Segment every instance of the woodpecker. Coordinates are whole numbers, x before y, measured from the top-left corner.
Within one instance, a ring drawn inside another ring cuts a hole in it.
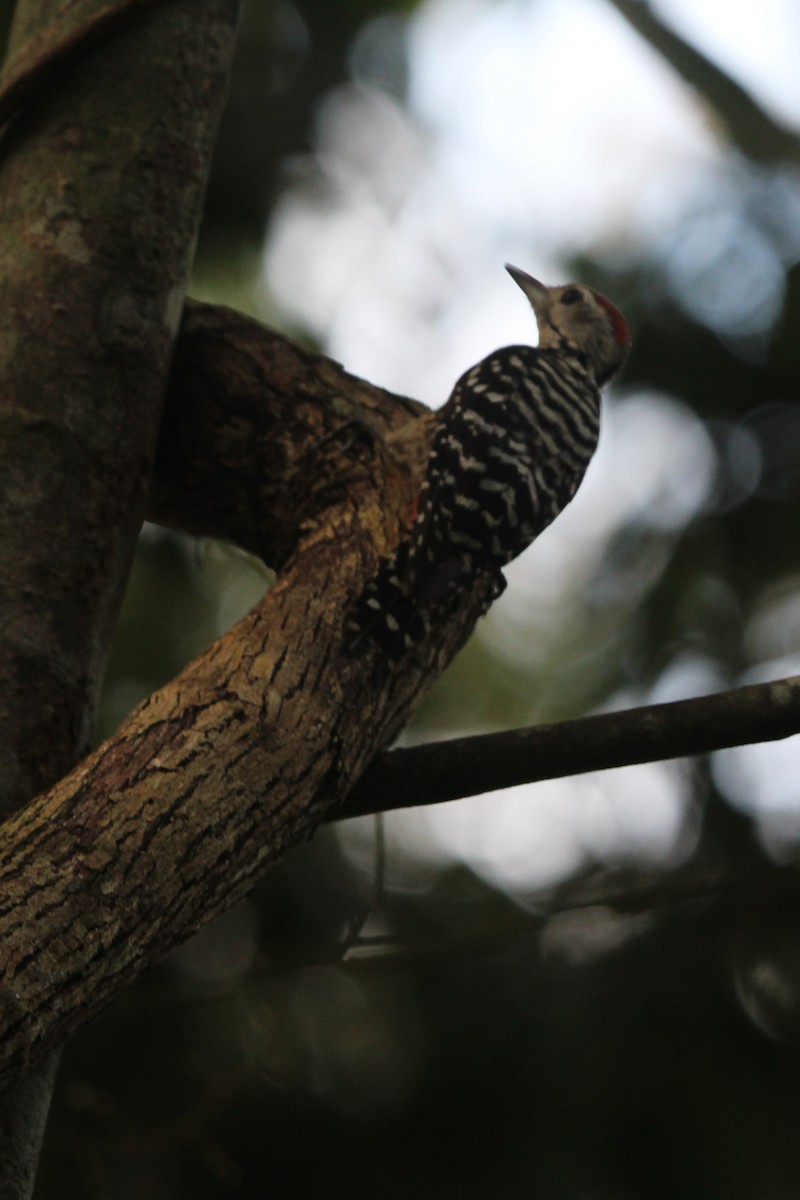
[[[531,303],[539,328],[539,346],[511,345],[489,355],[462,375],[441,411],[423,481],[406,533],[391,556],[383,560],[345,620],[344,649],[352,655],[374,645],[393,660],[399,658],[425,636],[433,614],[456,602],[464,587],[481,574],[494,578],[494,597],[506,586],[500,569],[524,550],[575,496],[595,449],[599,433],[601,388],[623,364],[630,349],[631,337],[623,315],[605,296],[580,283],[549,287],[508,263],[506,269]]]

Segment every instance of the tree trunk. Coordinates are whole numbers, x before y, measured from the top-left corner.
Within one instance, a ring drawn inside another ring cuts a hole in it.
[[[0,808],[7,816],[67,772],[85,751],[104,663],[145,505],[171,349],[187,279],[214,134],[222,105],[237,11],[236,0],[188,0],[162,5],[82,3],[56,6],[49,0],[19,0],[1,84],[0,113],[7,124],[0,142],[0,563]],[[30,1195],[55,1066],[52,1055],[5,1096],[0,1116],[0,1192],[11,1200]]]

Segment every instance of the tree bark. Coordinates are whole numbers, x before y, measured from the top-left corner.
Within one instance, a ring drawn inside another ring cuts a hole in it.
[[[786,738],[800,733],[800,675],[705,696],[592,716],[537,727],[504,731],[397,749],[381,755],[360,780],[336,815],[340,818],[443,802],[524,784],[624,766],[710,753],[735,746]]]
[[[190,305],[178,350],[152,506],[160,516],[178,519],[178,491],[203,492],[204,461],[192,441],[200,429],[214,430],[214,470],[230,466],[229,490],[213,504],[232,533],[255,514],[249,544],[283,565],[275,584],[250,614],[174,680],[139,707],[109,742],[0,829],[0,935],[3,988],[0,992],[1,1078],[12,1079],[29,1060],[56,1045],[151,963],[248,890],[265,865],[310,832],[406,718],[418,696],[457,649],[486,603],[489,585],[481,580],[464,594],[459,611],[391,677],[375,652],[348,659],[341,650],[343,618],[381,551],[400,535],[400,514],[409,509],[432,424],[416,406],[354,380],[328,360],[299,350],[236,314]],[[240,444],[247,405],[260,407],[262,440]],[[255,462],[264,487],[240,489],[236,472],[245,475]],[[209,508],[194,496],[188,507],[201,530]]]
[[[0,86],[0,231],[0,810],[7,815],[66,772],[86,749],[102,669],[145,504],[169,360],[191,259],[214,133],[222,105],[236,17],[236,0],[187,0],[155,6],[84,3],[54,6],[49,0],[19,0]],[[30,1194],[56,1059],[52,1057],[6,1096],[0,1111],[0,1191],[11,1200]],[[106,20],[111,9],[135,9],[116,25]]]

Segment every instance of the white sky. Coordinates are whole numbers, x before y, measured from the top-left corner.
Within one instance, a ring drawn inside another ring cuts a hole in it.
[[[411,18],[411,120],[384,94],[349,87],[331,96],[320,117],[317,154],[329,188],[291,191],[277,211],[265,266],[271,294],[290,316],[315,330],[348,369],[437,406],[465,367],[500,344],[536,340],[531,313],[501,267],[506,259],[554,282],[564,258],[583,251],[616,263],[671,234],[699,193],[717,185],[723,152],[710,114],[604,0],[430,0]],[[498,794],[417,816],[392,819],[393,845],[464,860],[516,891],[553,881],[599,854],[676,854],[686,843],[682,822],[685,772],[663,763]],[[667,527],[680,524],[703,503],[711,483],[710,449],[701,425],[670,397],[633,397],[607,414],[601,446],[576,503],[509,571],[511,586],[500,604],[526,634],[553,628],[581,590],[582,572],[631,513],[652,505]],[[800,6],[796,0],[659,0],[658,11],[787,122],[800,126]],[[784,813],[789,800],[769,794],[774,747],[740,752],[734,768],[719,767],[721,779],[739,778],[738,803]],[[767,303],[780,304],[780,293],[770,294],[771,261],[761,256]],[[797,777],[798,738],[779,752]],[[690,664],[671,680],[689,686],[697,672]]]

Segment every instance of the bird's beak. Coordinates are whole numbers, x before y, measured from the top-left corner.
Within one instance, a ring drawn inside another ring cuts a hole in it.
[[[532,276],[510,264],[504,264],[508,272],[527,297],[537,316],[543,316],[547,310],[548,288]]]

